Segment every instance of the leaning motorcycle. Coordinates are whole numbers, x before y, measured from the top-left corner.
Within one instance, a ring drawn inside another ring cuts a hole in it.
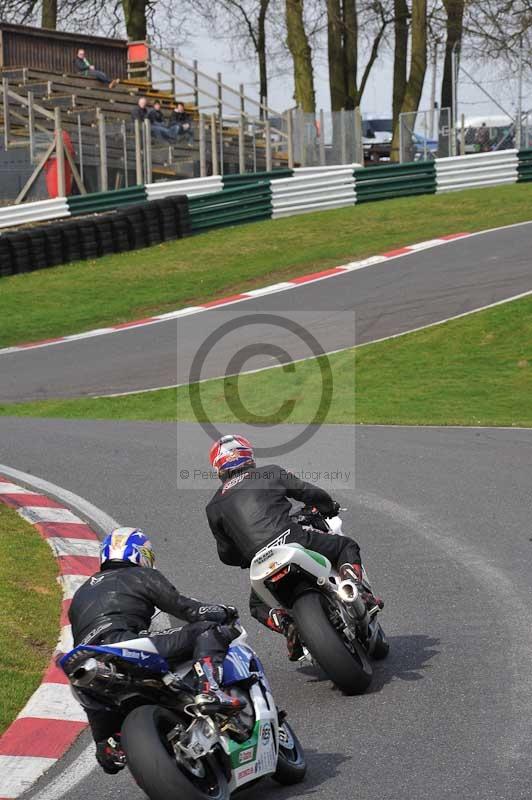
[[[280,784],[293,784],[303,780],[306,769],[304,752],[284,713],[278,712],[261,662],[248,644],[245,630],[235,622],[235,638],[229,648],[223,667],[223,689],[246,705],[237,716],[201,714],[195,702],[194,674],[191,663],[170,666],[158,653],[152,641],[147,637],[99,646],[79,645],[59,659],[59,663],[68,677],[75,695],[83,706],[94,709],[109,708],[118,710],[126,716],[120,733],[128,767],[137,783],[151,800],[227,800],[234,790],[269,775]]]
[[[342,580],[327,558],[298,544],[286,543],[287,531],[256,554],[251,564],[250,577],[253,590],[269,607],[287,612],[295,624],[304,648],[305,659],[318,665],[339,689],[349,695],[362,693],[369,687],[372,677],[371,659],[384,659],[388,653],[389,645],[377,618],[380,606],[368,607],[360,592],[371,590],[364,568],[362,588],[350,580]],[[341,534],[341,517],[325,518],[315,510],[304,507],[293,519],[300,525],[320,530],[326,535]]]

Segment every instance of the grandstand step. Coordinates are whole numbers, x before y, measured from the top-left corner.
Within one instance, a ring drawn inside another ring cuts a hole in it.
[[[28,92],[32,92],[35,98],[48,96],[51,90],[51,86],[50,82],[37,82],[27,81],[29,82],[14,85],[10,82],[8,87],[17,93],[23,96],[27,96]]]
[[[4,78],[13,79],[24,81],[27,69],[23,67],[17,68],[10,67],[6,68],[0,68],[0,77]]]

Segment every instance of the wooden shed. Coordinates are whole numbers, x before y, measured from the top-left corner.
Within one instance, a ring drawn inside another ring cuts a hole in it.
[[[79,48],[84,48],[88,59],[99,69],[105,72],[111,78],[127,78],[127,60],[128,44],[126,40],[114,39],[11,24],[0,23],[0,68],[12,68],[27,67],[51,72],[74,73],[74,59]]]

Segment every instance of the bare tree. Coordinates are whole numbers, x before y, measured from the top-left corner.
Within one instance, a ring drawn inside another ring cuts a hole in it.
[[[286,0],[286,15],[287,45],[293,60],[294,80],[294,95],[297,106],[307,113],[314,113],[316,109],[313,67],[312,62],[312,52],[305,26],[303,0]]]
[[[399,116],[406,88],[407,76],[408,40],[409,32],[409,12],[407,0],[394,0],[394,58],[392,111],[393,115],[393,129],[395,129]]]
[[[0,0],[0,18],[5,21],[21,24],[37,25],[69,31],[106,35],[124,35],[124,19],[122,0]],[[148,3],[143,0],[146,7],[147,23],[152,24],[154,9],[159,0],[152,0]]]
[[[152,4],[151,0],[122,0],[126,29],[129,40],[134,41],[140,41],[145,40],[147,35],[148,15],[150,8]]]
[[[393,8],[387,0],[374,0],[360,4],[355,0],[327,0],[327,33],[330,93],[332,111],[337,111],[343,108],[352,109],[359,106],[372,69],[378,57],[380,48],[386,29],[393,20]],[[368,46],[368,58],[359,80],[358,68],[361,45],[359,40],[362,29],[365,33],[364,41]]]
[[[403,98],[400,107],[400,113],[417,112],[421,98],[427,65],[427,0],[412,0],[411,33],[411,50],[409,75],[405,86]],[[394,127],[391,151],[392,161],[399,161],[400,123],[399,116]]]
[[[470,55],[484,62],[502,59],[512,66],[516,66],[520,51],[527,65],[532,67],[532,0],[472,0],[465,5],[464,26],[464,38],[467,42]]]
[[[57,0],[43,0],[42,7],[41,24],[43,28],[55,29],[57,25],[58,9]]]
[[[0,18],[3,22],[18,24],[35,24],[37,20],[37,16],[39,0],[0,0]]]
[[[205,21],[214,36],[222,35],[230,39],[239,57],[248,55],[257,62],[259,75],[259,92],[262,104],[267,105],[268,89],[267,27],[269,21],[268,14],[270,7],[270,0],[188,0],[187,5],[191,13]]]
[[[453,51],[458,58],[463,34],[463,20],[466,0],[443,0],[443,3],[446,15],[445,25],[446,29],[445,56],[441,90],[441,108],[451,108],[451,124],[454,125],[453,82],[452,70],[453,68]]]

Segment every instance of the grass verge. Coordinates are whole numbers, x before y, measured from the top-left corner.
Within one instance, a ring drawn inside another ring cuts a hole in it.
[[[0,346],[74,333],[109,324],[145,317],[285,279],[430,238],[463,231],[473,231],[529,220],[532,184],[518,184],[488,189],[470,190],[448,194],[397,199],[215,231],[196,237],[141,250],[0,279]]]
[[[297,364],[225,380],[214,380],[192,386],[115,398],[62,400],[0,406],[0,415],[76,418],[155,420],[161,421],[209,419],[219,422],[306,423],[310,421],[336,423],[516,426],[532,426],[532,296],[401,337]],[[320,411],[318,407],[324,392],[330,394],[330,405]]]
[[[34,528],[13,511],[0,503],[0,539],[2,554],[0,562],[0,673],[0,735],[4,732],[40,683],[42,676],[57,642],[60,610],[61,592],[56,580],[57,566],[50,549]]]

